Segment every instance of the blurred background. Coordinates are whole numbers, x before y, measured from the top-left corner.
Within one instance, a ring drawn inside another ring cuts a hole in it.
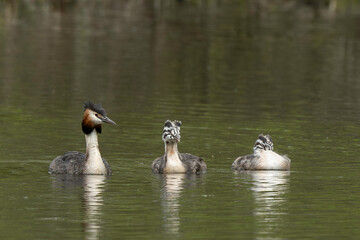
[[[360,2],[353,0],[198,0],[105,0],[99,1],[77,0],[0,0],[0,188],[2,192],[0,229],[6,238],[54,239],[68,237],[91,239],[118,237],[140,239],[290,239],[311,237],[326,238],[350,238],[358,234],[360,201],[355,194],[358,190],[359,162],[357,152],[360,142]],[[85,151],[85,141],[80,127],[83,103],[88,99],[102,104],[117,126],[105,126],[99,140],[102,155],[112,166],[114,174],[110,179],[63,179],[48,175],[47,168],[53,158],[69,150]],[[150,166],[153,159],[163,154],[162,129],[166,119],[182,120],[180,152],[189,152],[204,158],[209,168],[207,175],[195,177],[177,176],[169,177],[152,175]],[[259,133],[270,133],[276,151],[292,158],[292,172],[285,174],[235,174],[229,168],[236,157],[250,153]]]

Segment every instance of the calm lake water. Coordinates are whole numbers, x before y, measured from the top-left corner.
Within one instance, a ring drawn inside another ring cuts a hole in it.
[[[21,0],[17,1],[0,1],[0,193],[0,239],[356,239],[360,234],[360,163],[359,159],[360,129],[360,5],[350,1],[329,1],[330,5],[313,3],[309,1],[273,1],[147,1],[143,0],[113,1],[52,1]],[[69,150],[85,151],[85,140],[81,130],[82,104],[87,99],[102,103],[110,118],[117,122],[116,126],[105,125],[99,139],[102,155],[112,166],[114,176],[56,176],[46,173],[51,160]],[[209,171],[202,175],[153,175],[150,166],[153,160],[163,154],[164,148],[161,138],[163,124],[166,119],[182,120],[182,139],[178,150],[204,157]],[[234,172],[229,168],[236,157],[250,153],[259,133],[269,133],[273,138],[276,151],[292,159],[291,172]]]

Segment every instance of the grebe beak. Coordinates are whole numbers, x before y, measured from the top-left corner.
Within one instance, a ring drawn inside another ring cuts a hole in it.
[[[116,123],[114,121],[107,117],[104,117],[100,118],[102,122],[110,124],[116,125]]]

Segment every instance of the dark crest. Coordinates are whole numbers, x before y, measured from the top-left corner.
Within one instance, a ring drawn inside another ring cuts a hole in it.
[[[104,109],[101,104],[95,104],[90,101],[86,101],[84,104],[84,112],[87,109],[89,109],[100,114],[105,117],[106,117],[106,113]]]

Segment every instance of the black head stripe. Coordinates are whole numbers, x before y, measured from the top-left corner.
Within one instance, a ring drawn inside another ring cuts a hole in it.
[[[177,127],[181,127],[181,123],[182,125],[181,121],[175,120],[174,123]]]
[[[162,138],[164,141],[171,140],[175,140],[180,141],[180,130],[181,122],[176,120],[173,122],[169,120],[167,120],[164,125]]]
[[[164,126],[170,128],[172,125],[171,121],[169,120],[166,121]],[[164,130],[165,132],[165,127]]]
[[[265,137],[266,138],[265,147],[266,150],[273,150],[273,144],[271,136],[268,134],[266,134]]]
[[[258,137],[258,139],[264,143],[268,142],[267,141],[266,137],[262,134],[261,133]]]
[[[267,134],[267,135],[260,134],[254,145],[254,150],[259,149],[269,150],[273,150],[273,144],[271,136]]]
[[[87,109],[89,109],[100,114],[105,117],[106,117],[106,113],[104,108],[103,108],[101,104],[95,104],[90,101],[86,101],[84,104],[84,112]]]
[[[265,149],[265,145],[263,141],[261,139],[257,139],[254,145],[254,149],[253,147],[254,150],[259,149]]]

